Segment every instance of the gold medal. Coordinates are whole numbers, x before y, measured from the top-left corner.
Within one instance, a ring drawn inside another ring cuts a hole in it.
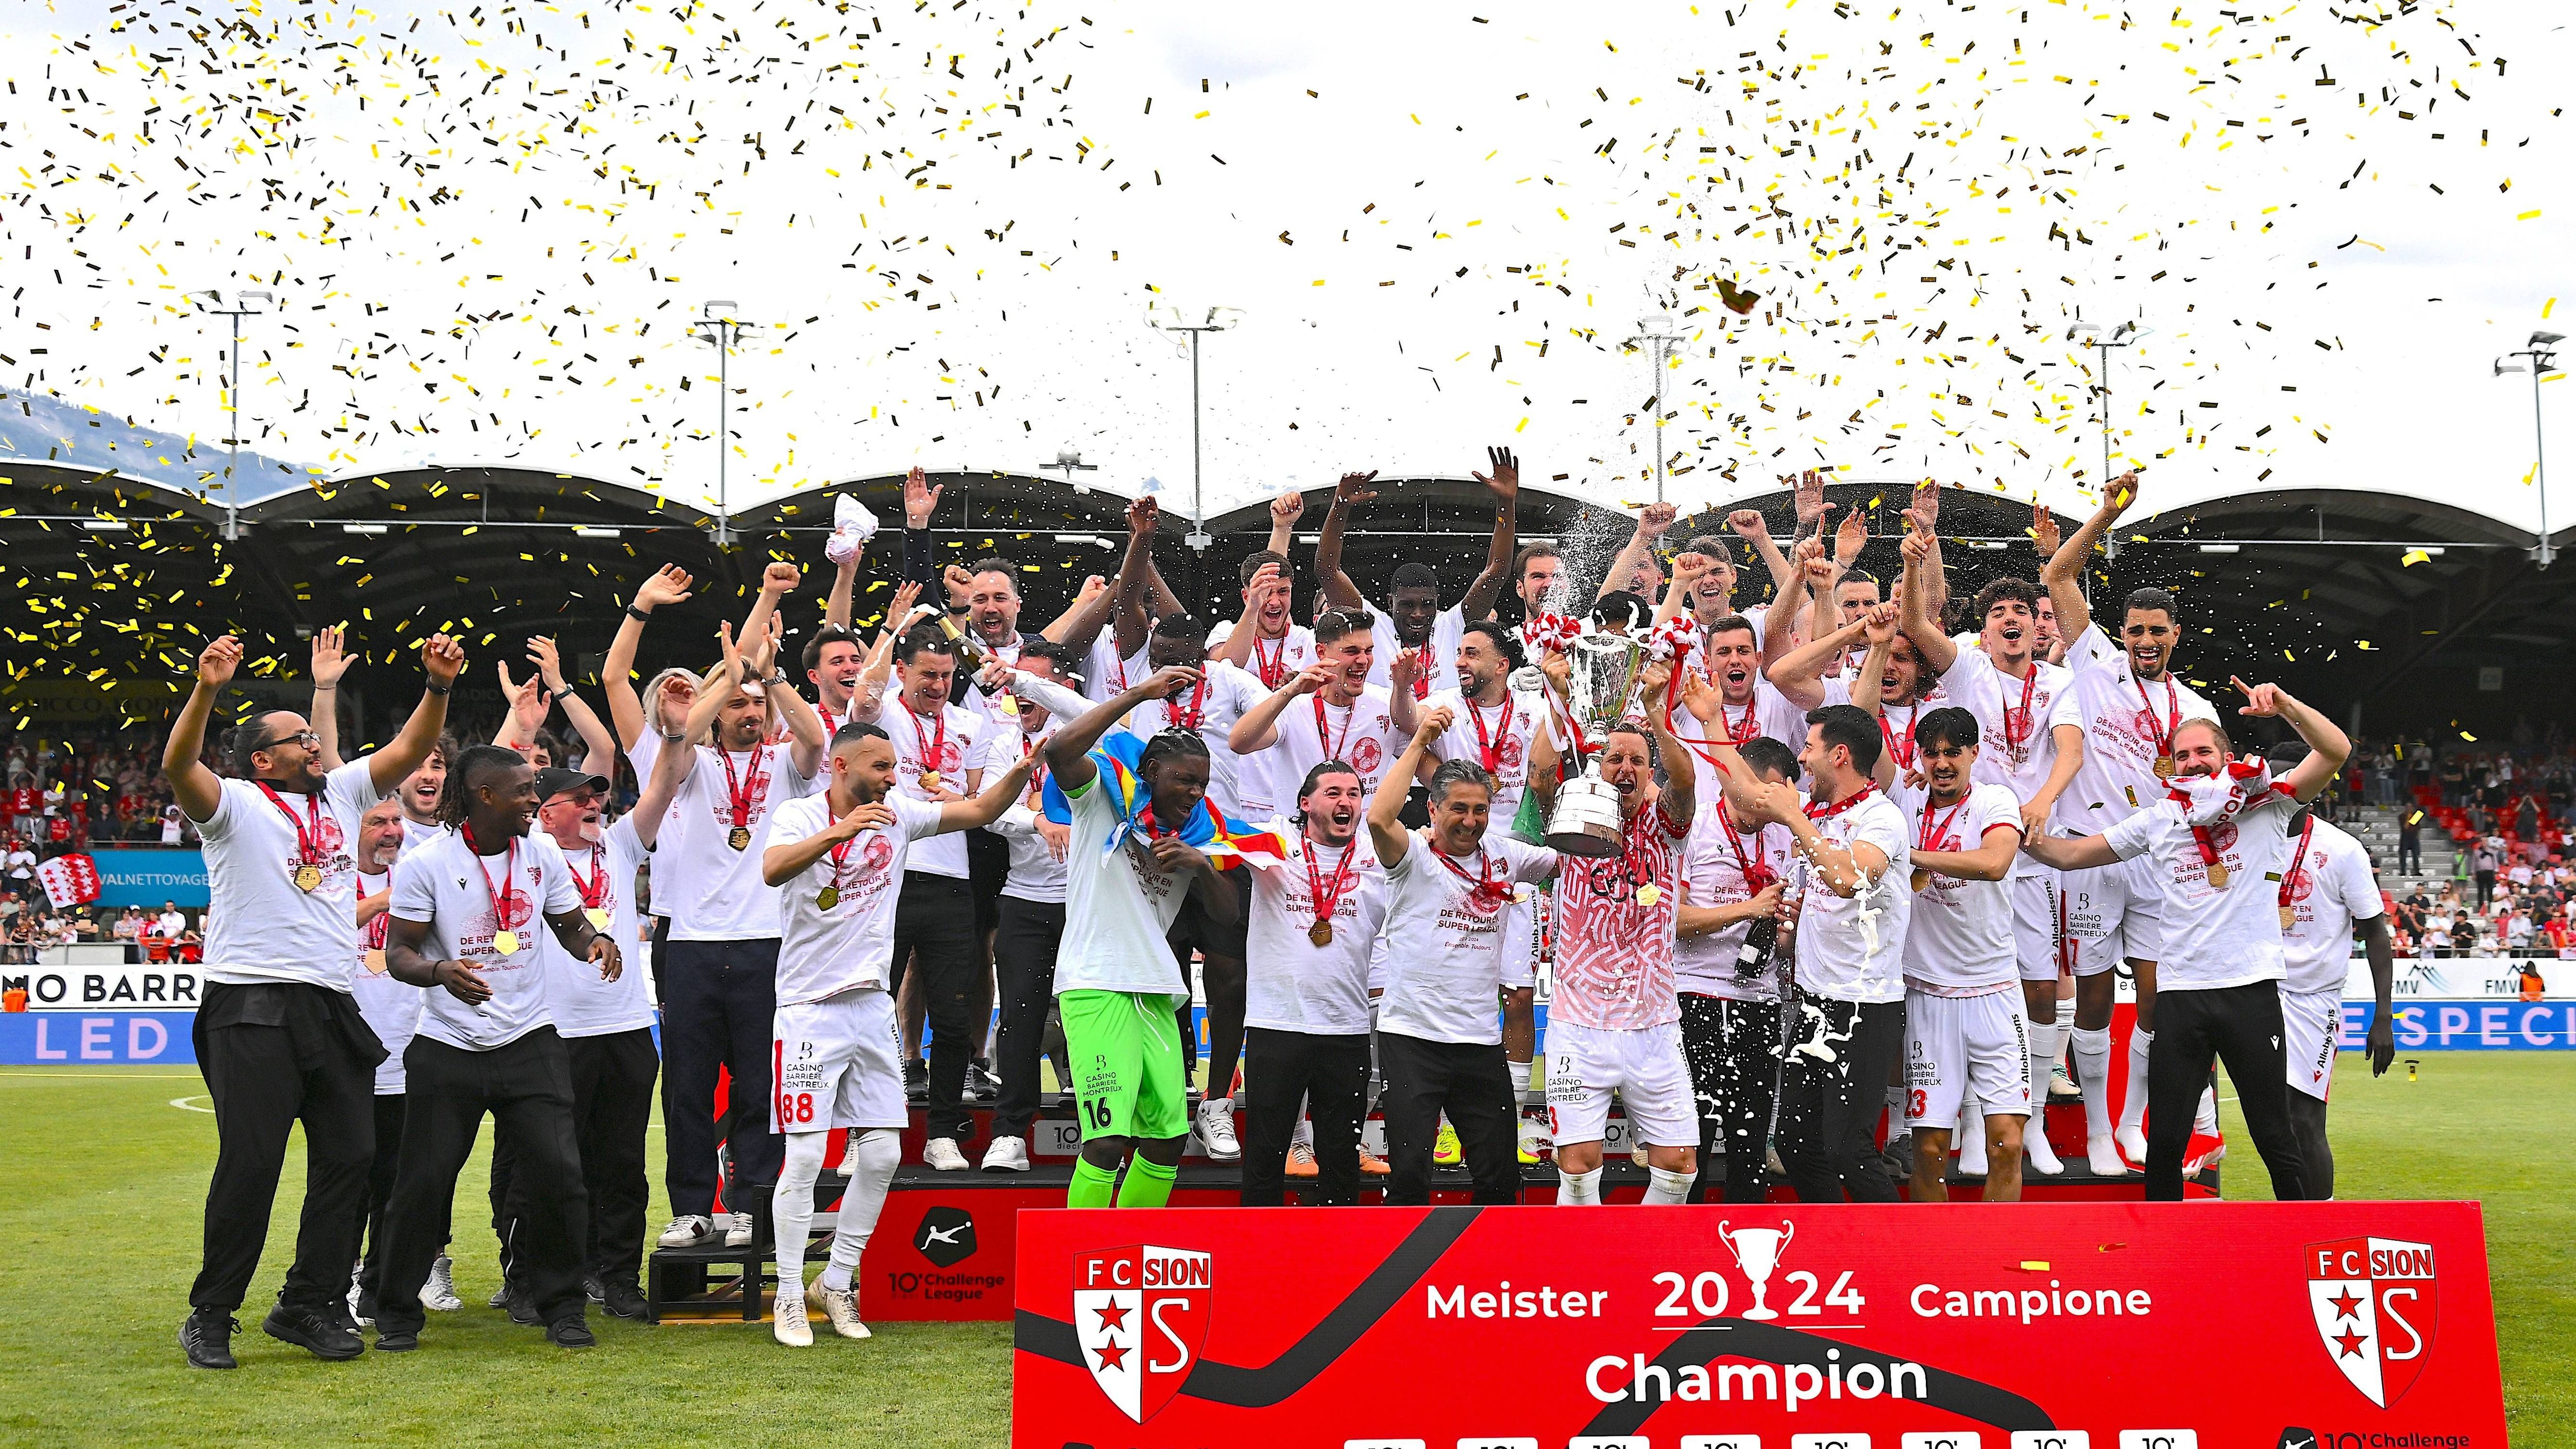
[[[825,886],[819,890],[815,898],[818,911],[829,912],[836,907],[840,898],[840,894],[836,886]]]
[[[605,931],[610,927],[611,914],[607,909],[599,907],[590,907],[585,910],[585,916],[595,931]]]
[[[308,862],[299,865],[293,873],[293,882],[300,891],[310,893],[318,889],[323,880],[323,872],[320,865]]]
[[[515,932],[507,929],[496,932],[492,940],[493,949],[498,954],[506,958],[516,953],[521,944]]]
[[[2282,905],[2279,912],[2281,926],[2284,931],[2294,930],[2296,926],[2296,911],[2294,906]]]
[[[1313,945],[1319,948],[1327,947],[1332,943],[1334,932],[1330,920],[1319,920],[1312,925],[1308,934]]]
[[[2230,878],[2230,873],[2224,864],[2219,862],[2211,862],[2207,868],[2207,877],[2212,889],[2224,889]]]
[[[1006,692],[993,697],[992,701],[996,712],[1001,715],[1016,718],[1019,713],[1018,703],[1014,697]]]
[[[746,849],[751,840],[751,832],[747,826],[737,825],[728,833],[727,842],[732,850],[739,852]]]
[[[372,949],[365,952],[363,958],[365,968],[370,974],[383,975],[388,969],[387,953],[381,949]]]
[[[2169,779],[2175,775],[2175,760],[2168,754],[2159,754],[2153,763],[2153,772],[2159,779]]]
[[[918,782],[921,788],[926,791],[935,791],[940,783],[940,773],[936,768],[922,771],[918,778]]]
[[[1930,882],[1930,871],[1919,868],[1912,871],[1910,878],[1910,887],[1911,891],[1918,893],[1924,890]]]
[[[1649,883],[1637,889],[1636,899],[1640,905],[1652,908],[1659,902],[1662,893],[1657,885]]]

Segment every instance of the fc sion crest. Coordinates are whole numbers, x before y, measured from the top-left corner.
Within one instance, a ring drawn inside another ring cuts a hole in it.
[[[1087,1369],[1106,1397],[1133,1421],[1142,1424],[1171,1401],[1195,1365],[1211,1318],[1212,1253],[1142,1245],[1079,1255],[1075,1263],[1073,1304],[1077,1335]]]
[[[2435,1334],[2437,1318],[2437,1284],[2434,1248],[2426,1243],[2371,1237],[2312,1244],[2306,1248],[2313,1319],[2328,1355],[2353,1386],[2377,1407],[2387,1408],[2408,1392],[2421,1372]]]

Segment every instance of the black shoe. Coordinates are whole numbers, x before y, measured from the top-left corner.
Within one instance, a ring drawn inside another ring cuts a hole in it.
[[[418,1331],[410,1329],[380,1329],[374,1345],[378,1352],[405,1352],[417,1349],[419,1345]]]
[[[596,1304],[604,1301],[604,1287],[601,1280],[595,1275],[587,1275],[584,1280],[584,1291],[589,1302]]]
[[[905,1063],[904,1073],[907,1098],[912,1101],[927,1101],[928,1086],[926,1064],[916,1059]]]
[[[979,1060],[971,1063],[967,1081],[969,1095],[978,1103],[989,1103],[997,1102],[999,1093],[999,1079],[991,1070],[989,1062]]]
[[[561,1320],[546,1326],[546,1339],[558,1347],[569,1348],[586,1348],[595,1346],[597,1341],[582,1318],[574,1317]]]
[[[617,1318],[639,1322],[648,1321],[651,1316],[647,1302],[638,1285],[632,1279],[609,1279],[602,1282],[603,1293],[602,1306],[604,1311]]]
[[[230,1370],[238,1366],[229,1346],[230,1335],[239,1331],[238,1323],[227,1310],[208,1307],[195,1308],[179,1329],[179,1342],[191,1366],[196,1368]]]
[[[263,1331],[282,1341],[303,1347],[318,1357],[330,1361],[345,1361],[361,1356],[366,1346],[352,1329],[327,1312],[291,1305],[282,1301],[263,1319]]]
[[[533,1302],[522,1287],[513,1286],[506,1290],[502,1307],[514,1323],[524,1326],[536,1326],[544,1322]]]

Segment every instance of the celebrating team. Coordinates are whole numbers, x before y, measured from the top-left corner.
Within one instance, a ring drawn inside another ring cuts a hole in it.
[[[1761,1200],[1773,1153],[1802,1200],[1894,1200],[1876,1125],[1911,1138],[1914,1196],[1940,1198],[1951,1139],[1991,1200],[2062,1169],[2031,1114],[2070,1044],[2096,1173],[2144,1164],[2148,1196],[2178,1199],[2220,1058],[2281,1198],[2331,1192],[2322,1121],[2346,942],[2363,922],[2383,977],[2373,1067],[2388,1060],[2384,920],[2359,847],[2302,809],[2345,758],[2343,733],[2274,685],[2244,686],[2240,715],[2283,720],[2303,743],[2240,761],[2215,707],[2171,674],[2181,615],[2162,590],[2131,594],[2114,632],[2091,621],[2084,561],[2137,491],[2130,476],[2062,547],[2040,513],[2041,584],[1998,578],[1975,599],[1975,634],[1945,635],[1935,491],[1917,492],[1893,598],[1853,565],[1867,540],[1855,513],[1830,535],[1815,474],[1797,487],[1799,531],[1785,553],[1751,510],[1728,521],[1774,579],[1772,604],[1737,609],[1731,539],[1705,536],[1659,558],[1675,510],[1650,506],[1584,616],[1650,650],[1633,711],[1602,733],[1573,712],[1562,558],[1515,542],[1516,460],[1498,448],[1483,474],[1496,514],[1486,568],[1455,606],[1419,563],[1372,609],[1338,564],[1373,474],[1344,478],[1320,532],[1316,617],[1292,619],[1293,494],[1273,506],[1271,546],[1243,561],[1241,616],[1209,626],[1188,616],[1153,568],[1154,501],[1134,503],[1123,565],[1038,634],[1022,634],[1016,565],[935,566],[930,529],[941,490],[906,482],[902,578],[873,642],[850,629],[862,538],[836,534],[826,621],[802,649],[809,702],[779,659],[796,568],[776,563],[713,670],[628,682],[641,633],[691,582],[666,568],[640,588],[602,669],[615,734],[577,699],[541,639],[503,744],[463,748],[442,732],[461,650],[442,635],[422,647],[429,692],[391,745],[342,765],[325,722],[274,711],[237,727],[229,779],[199,763],[209,714],[242,655],[230,637],[209,644],[166,751],[173,792],[204,835],[216,906],[198,1034],[222,1141],[183,1348],[195,1365],[226,1368],[291,1123],[305,1123],[310,1167],[295,1264],[264,1330],[326,1358],[417,1346],[426,1308],[446,1307],[453,1186],[489,1111],[508,1309],[564,1346],[588,1345],[585,1303],[640,1317],[645,1111],[658,1065],[673,1219],[660,1244],[749,1246],[775,1226],[781,1343],[811,1344],[802,1262],[834,1131],[845,1133],[835,1231],[816,1293],[835,1332],[864,1339],[854,1273],[898,1166],[911,1091],[927,1096],[926,1166],[965,1170],[970,1077],[999,1088],[984,1171],[1026,1170],[1049,1043],[1079,1121],[1073,1206],[1166,1202],[1187,1144],[1242,1163],[1242,1202],[1351,1202],[1377,1176],[1389,1203],[1428,1202],[1434,1165],[1463,1162],[1478,1202],[1517,1202],[1523,1165],[1552,1150],[1561,1204],[1599,1204],[1615,1094],[1652,1202]],[[603,829],[609,779],[524,754],[557,701],[603,760],[620,747],[638,774],[638,806]],[[1588,764],[1617,799],[1616,841],[1565,854],[1540,844],[1553,804]],[[2108,1034],[2115,966],[2137,982],[2125,1109],[2112,1123]],[[1543,1125],[1529,1116],[1540,960],[1554,964]],[[649,858],[661,1061],[643,981],[623,960],[647,929],[635,885]],[[1209,1090],[1190,1112],[1191,962],[1203,963]],[[718,1072],[755,1111],[717,1119]],[[1373,1105],[1384,1116],[1384,1158],[1361,1141]],[[1522,628],[1493,621],[1508,585]]]

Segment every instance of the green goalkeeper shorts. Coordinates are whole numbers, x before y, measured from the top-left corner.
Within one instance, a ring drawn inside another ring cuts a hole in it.
[[[1186,1102],[1188,1064],[1184,1058],[1171,995],[1076,988],[1058,997],[1083,1138],[1124,1136],[1146,1141],[1182,1137],[1190,1130]]]

